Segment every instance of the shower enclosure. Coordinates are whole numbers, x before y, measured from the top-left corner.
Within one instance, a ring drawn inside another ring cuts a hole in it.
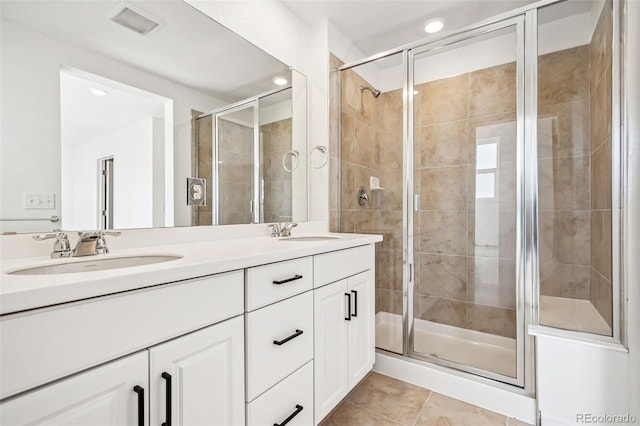
[[[334,133],[340,154],[333,164],[339,171],[335,191],[333,228],[342,232],[381,233],[385,239],[376,249],[376,346],[383,350],[427,361],[532,390],[533,346],[526,326],[538,323],[599,339],[618,340],[619,284],[615,266],[616,225],[618,136],[614,130],[617,117],[612,98],[618,85],[614,31],[618,2],[568,0],[516,11],[489,23],[346,65],[332,56],[332,115],[339,117],[340,128]]]

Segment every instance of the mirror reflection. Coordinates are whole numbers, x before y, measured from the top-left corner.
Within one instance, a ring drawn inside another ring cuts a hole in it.
[[[10,1],[2,1],[1,44],[2,104],[0,206],[0,232],[38,232],[56,229],[74,230],[249,223],[282,220],[307,221],[306,160],[294,171],[290,167],[296,152],[295,160],[306,159],[306,78],[180,0],[111,2]],[[202,178],[204,199],[200,205],[188,205],[187,178]]]

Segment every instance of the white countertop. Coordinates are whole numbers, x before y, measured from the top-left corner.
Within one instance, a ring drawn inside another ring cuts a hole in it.
[[[177,255],[183,258],[167,262],[110,270],[74,273],[39,275],[12,275],[7,272],[45,265],[92,260],[98,257],[83,257],[60,259],[52,259],[48,257],[35,257],[3,260],[1,264],[0,299],[0,315],[151,286],[214,274],[326,252],[334,251],[382,241],[381,235],[312,233],[308,235],[333,235],[341,238],[324,241],[289,241],[267,237],[244,238],[162,245],[144,248],[119,249],[99,258],[145,255]],[[297,238],[305,234],[294,234]]]

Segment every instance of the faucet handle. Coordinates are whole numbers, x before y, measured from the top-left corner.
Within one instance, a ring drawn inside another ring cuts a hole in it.
[[[281,233],[281,227],[280,223],[276,223],[269,225],[271,229],[271,237],[279,237]]]
[[[281,228],[281,236],[287,237],[291,235],[291,229],[299,225],[295,222],[286,222]]]
[[[122,233],[119,231],[99,231],[98,236],[96,242],[96,254],[108,254],[109,250],[106,243],[105,235],[116,236],[120,236]]]
[[[51,258],[56,258],[67,257],[71,256],[70,242],[69,241],[66,233],[62,232],[57,232],[53,233],[34,235],[32,238],[37,241],[41,241],[54,238],[56,239],[51,256]]]

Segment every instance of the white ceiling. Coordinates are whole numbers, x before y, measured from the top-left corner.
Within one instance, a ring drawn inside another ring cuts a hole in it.
[[[151,117],[164,119],[164,105],[168,100],[155,95],[139,93],[137,89],[127,88],[117,84],[111,84],[104,79],[96,79],[92,81],[91,77],[76,75],[72,72],[62,71],[60,75],[62,144],[69,145],[83,143]],[[107,92],[107,96],[97,96],[91,93],[92,88],[102,89]]]
[[[427,20],[438,17],[445,20],[445,31],[467,26],[481,21],[510,10],[532,3],[538,0],[377,0],[350,0],[344,1],[322,0],[281,0],[292,12],[311,25],[323,18],[329,19],[347,38],[353,42],[365,56],[371,55],[423,39],[427,36],[423,28]]]
[[[236,101],[277,88],[271,80],[276,75],[291,75],[288,66],[277,60],[182,1],[153,0],[133,1],[109,0],[89,1],[41,0],[2,0],[0,4],[3,17],[30,29],[77,46],[91,50],[188,86],[205,91],[214,96],[229,101]],[[146,36],[138,34],[109,20],[125,5],[133,5],[134,9],[160,21],[161,25]]]

